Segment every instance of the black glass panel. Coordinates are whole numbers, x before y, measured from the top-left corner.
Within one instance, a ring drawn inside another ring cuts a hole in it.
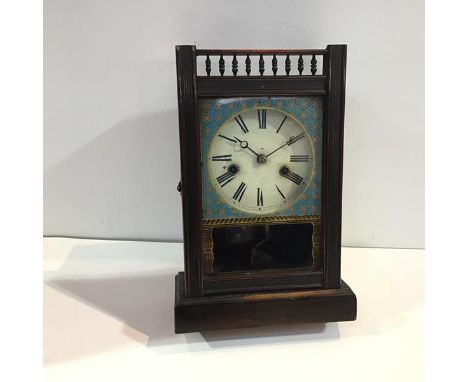
[[[260,226],[253,225],[213,228],[214,272],[226,272],[304,267],[313,266],[312,245],[312,224],[305,223],[303,224],[287,224]]]

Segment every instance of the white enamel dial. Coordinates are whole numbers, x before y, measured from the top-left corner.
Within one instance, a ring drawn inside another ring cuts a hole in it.
[[[265,109],[247,110],[229,120],[218,129],[209,146],[208,159],[208,171],[211,182],[216,190],[227,203],[232,207],[242,211],[258,215],[274,213],[287,207],[302,195],[314,173],[314,150],[311,138],[301,124],[290,115],[276,109]]]

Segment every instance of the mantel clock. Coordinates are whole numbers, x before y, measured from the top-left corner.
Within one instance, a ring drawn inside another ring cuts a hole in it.
[[[207,50],[189,46],[176,46],[181,167],[181,182],[179,186],[183,207],[184,257],[185,271],[176,275],[175,318],[175,333],[290,323],[320,322],[354,320],[356,316],[356,296],[340,276],[342,170],[346,45],[329,45],[326,49],[280,50]]]

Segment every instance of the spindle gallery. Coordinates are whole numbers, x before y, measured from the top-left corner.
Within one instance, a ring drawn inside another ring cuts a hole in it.
[[[285,50],[269,51],[231,50],[199,50],[196,55],[205,57],[205,61],[204,73],[198,72],[198,75],[214,76],[212,69],[212,61],[217,62],[219,76],[231,75],[234,76],[249,76],[254,75],[267,76],[265,68],[268,62],[271,62],[271,70],[270,75],[276,76],[282,73],[287,76],[292,75],[291,71],[293,61],[297,62],[297,74],[303,76],[309,75],[313,76],[317,75],[318,67],[317,56],[322,60],[326,52],[325,50],[299,50],[283,51]],[[258,58],[258,65],[252,74],[252,58]],[[309,62],[310,72],[304,71],[305,67],[305,62]],[[230,72],[226,72],[226,62],[230,62]],[[239,66],[239,58],[243,58],[244,65]],[[239,73],[239,68],[243,69],[243,73]]]

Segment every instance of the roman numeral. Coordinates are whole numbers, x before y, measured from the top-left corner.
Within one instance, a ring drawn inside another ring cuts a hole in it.
[[[290,158],[290,162],[309,162],[309,155],[291,155]]]
[[[248,133],[249,131],[245,123],[240,115],[239,115],[235,117],[236,122],[237,122],[241,129],[244,133]]]
[[[298,185],[300,185],[303,180],[303,177],[291,171],[287,174],[283,176],[285,177],[293,182]]]
[[[234,143],[236,143],[236,140],[223,135],[219,134],[219,138],[220,137],[226,140],[230,141]]]
[[[263,206],[263,194],[261,189],[259,188],[257,188],[257,206]]]
[[[280,133],[279,132],[285,122],[287,118],[287,116],[285,116],[281,123],[276,131],[276,133]]]
[[[241,182],[241,183],[236,191],[233,196],[233,199],[238,201],[239,202],[240,202],[244,194],[247,187],[245,183],[243,182]]]
[[[266,129],[266,122],[267,110],[265,109],[259,109],[257,110],[258,114],[259,128],[262,129]]]
[[[232,155],[230,154],[228,155],[220,155],[214,156],[212,157],[212,161],[231,161],[232,159]]]
[[[216,178],[221,187],[223,187],[234,179],[234,175],[236,174],[232,174],[229,172],[227,172],[221,175]]]
[[[285,199],[285,196],[284,195],[277,185],[275,185],[277,190],[283,199]]]

